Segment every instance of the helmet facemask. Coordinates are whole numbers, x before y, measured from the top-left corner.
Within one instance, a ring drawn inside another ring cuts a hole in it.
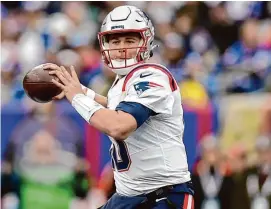
[[[147,59],[150,57],[147,54],[147,48],[148,50],[147,43],[148,45],[149,36],[145,36],[148,34],[147,29],[142,29],[144,30],[132,30],[134,31],[128,30],[114,31],[114,33],[101,33],[99,34],[99,38],[102,56],[104,63],[110,68],[115,71],[117,71],[118,74],[122,74],[120,70],[121,69],[126,69],[142,63]],[[135,32],[140,34],[141,39],[138,45],[138,46],[133,47],[117,48],[110,48],[109,45],[109,35],[111,34],[122,33],[122,34],[126,33],[130,33],[131,32]],[[116,60],[112,55],[114,51],[123,51],[123,52],[125,56],[121,59],[123,60]],[[136,50],[135,56],[131,57],[128,57],[129,50]]]

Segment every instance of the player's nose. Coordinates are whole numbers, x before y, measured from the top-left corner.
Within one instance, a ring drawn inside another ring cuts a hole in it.
[[[119,46],[119,52],[121,53],[125,52],[125,45],[122,41]]]
[[[125,48],[125,44],[126,43],[122,42],[121,43],[118,50],[118,57],[121,58],[125,59],[126,53],[127,53]]]

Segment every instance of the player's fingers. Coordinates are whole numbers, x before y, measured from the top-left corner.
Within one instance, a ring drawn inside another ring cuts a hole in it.
[[[80,81],[79,80],[76,72],[74,66],[72,66],[70,67],[72,78],[73,78],[80,83]]]
[[[60,66],[62,72],[65,77],[70,81],[72,80],[72,77],[71,76],[67,71],[64,66]]]
[[[43,67],[54,66],[58,66],[56,64],[52,63],[45,63],[40,65]]]
[[[58,77],[58,75],[62,74],[62,72],[63,71],[52,70],[48,72],[50,75],[54,75]],[[62,76],[63,76],[64,75],[62,75]]]
[[[59,77],[57,75],[57,71],[53,70],[54,71],[49,71],[50,76],[51,75],[54,75],[54,79],[58,81],[60,81]]]
[[[53,83],[64,91],[65,90],[65,86],[54,79],[52,79],[52,81]]]
[[[56,71],[50,71],[49,74],[55,74],[65,86],[69,84],[70,83],[68,79],[64,76],[62,72]]]
[[[53,100],[58,100],[64,98],[65,94],[63,90],[61,93],[54,97],[53,96]]]
[[[48,64],[44,64],[43,67],[44,70],[58,70],[59,72],[60,68],[58,65],[50,63],[46,63]]]

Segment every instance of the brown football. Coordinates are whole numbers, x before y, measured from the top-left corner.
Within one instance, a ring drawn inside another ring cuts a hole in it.
[[[46,70],[43,69],[43,65],[39,65],[28,72],[25,76],[23,80],[23,86],[24,90],[29,97],[33,100],[40,103],[44,103],[52,101],[52,98],[57,95],[61,93],[62,90],[58,87],[52,82],[52,78],[56,78],[54,79],[59,80],[57,77],[49,74],[50,69],[46,69]]]

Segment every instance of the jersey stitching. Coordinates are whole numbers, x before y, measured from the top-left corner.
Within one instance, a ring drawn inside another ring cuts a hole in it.
[[[167,177],[168,175],[168,170],[169,170],[166,164],[165,159],[165,154],[163,149],[161,145],[163,143],[160,143],[159,146],[163,154],[163,160],[165,168],[167,172]],[[156,137],[158,140],[158,136],[157,129],[153,123],[151,118],[151,123],[153,128],[155,132]]]
[[[167,174],[165,175],[170,176],[169,173],[169,169],[167,165],[166,164],[165,159],[165,155],[164,150],[161,145],[160,143],[159,145],[164,157],[163,158],[165,168],[167,172]]]
[[[172,136],[167,138],[162,141],[160,141],[162,142],[156,145],[151,146],[147,148],[145,148],[139,151],[132,153],[130,153],[130,156],[138,153],[144,151],[148,149],[156,146],[159,145],[159,148],[161,144],[165,142],[164,141],[174,138],[180,136],[182,136],[182,134],[178,134],[176,135],[172,135]]]

